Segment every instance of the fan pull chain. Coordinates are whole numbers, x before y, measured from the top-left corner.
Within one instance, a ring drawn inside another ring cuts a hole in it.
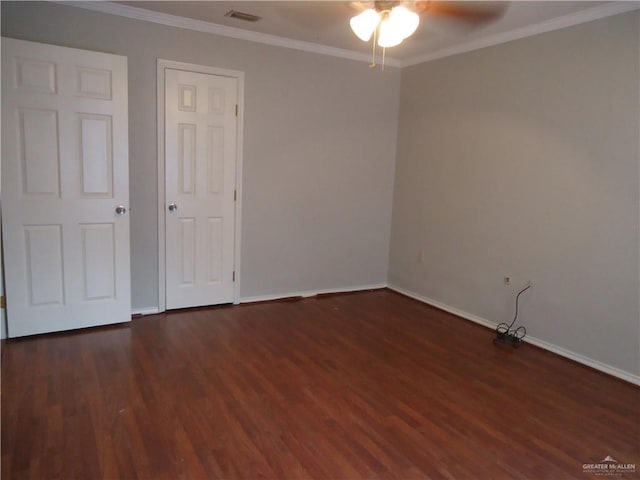
[[[382,66],[381,70],[384,71],[385,60],[386,48],[387,47],[383,47],[382,62]]]
[[[374,36],[372,44],[372,61],[370,65],[369,66],[370,68],[374,68],[376,67],[375,58],[375,52],[377,33],[377,27],[374,31]]]

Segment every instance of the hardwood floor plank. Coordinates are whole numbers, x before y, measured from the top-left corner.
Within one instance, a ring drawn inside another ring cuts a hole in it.
[[[635,463],[640,476],[640,388],[528,345],[512,350],[492,346],[492,331],[387,290],[249,305],[186,310],[135,319],[130,325],[13,340],[2,344],[1,471],[3,479],[341,479],[545,479],[584,478],[583,463],[597,463],[609,455],[622,463]]]

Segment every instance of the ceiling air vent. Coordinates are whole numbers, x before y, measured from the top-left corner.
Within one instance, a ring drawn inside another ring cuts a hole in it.
[[[233,18],[250,22],[256,22],[262,18],[262,17],[257,16],[252,14],[231,10],[225,14],[225,16]]]

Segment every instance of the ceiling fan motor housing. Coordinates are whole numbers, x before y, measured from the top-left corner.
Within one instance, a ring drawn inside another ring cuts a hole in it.
[[[401,2],[398,0],[376,0],[375,3],[375,10],[379,12],[388,11],[389,11],[394,7],[400,5]]]

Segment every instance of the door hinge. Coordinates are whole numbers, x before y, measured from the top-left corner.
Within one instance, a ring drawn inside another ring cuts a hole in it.
[[[0,309],[6,309],[6,297],[4,296],[0,296]]]
[[[234,190],[234,196],[233,198],[235,203],[237,200],[237,190]]]
[[[237,118],[238,114],[238,104],[236,104],[235,107],[235,115]]]
[[[235,280],[236,274],[234,270],[232,276],[232,281],[235,282]]]

